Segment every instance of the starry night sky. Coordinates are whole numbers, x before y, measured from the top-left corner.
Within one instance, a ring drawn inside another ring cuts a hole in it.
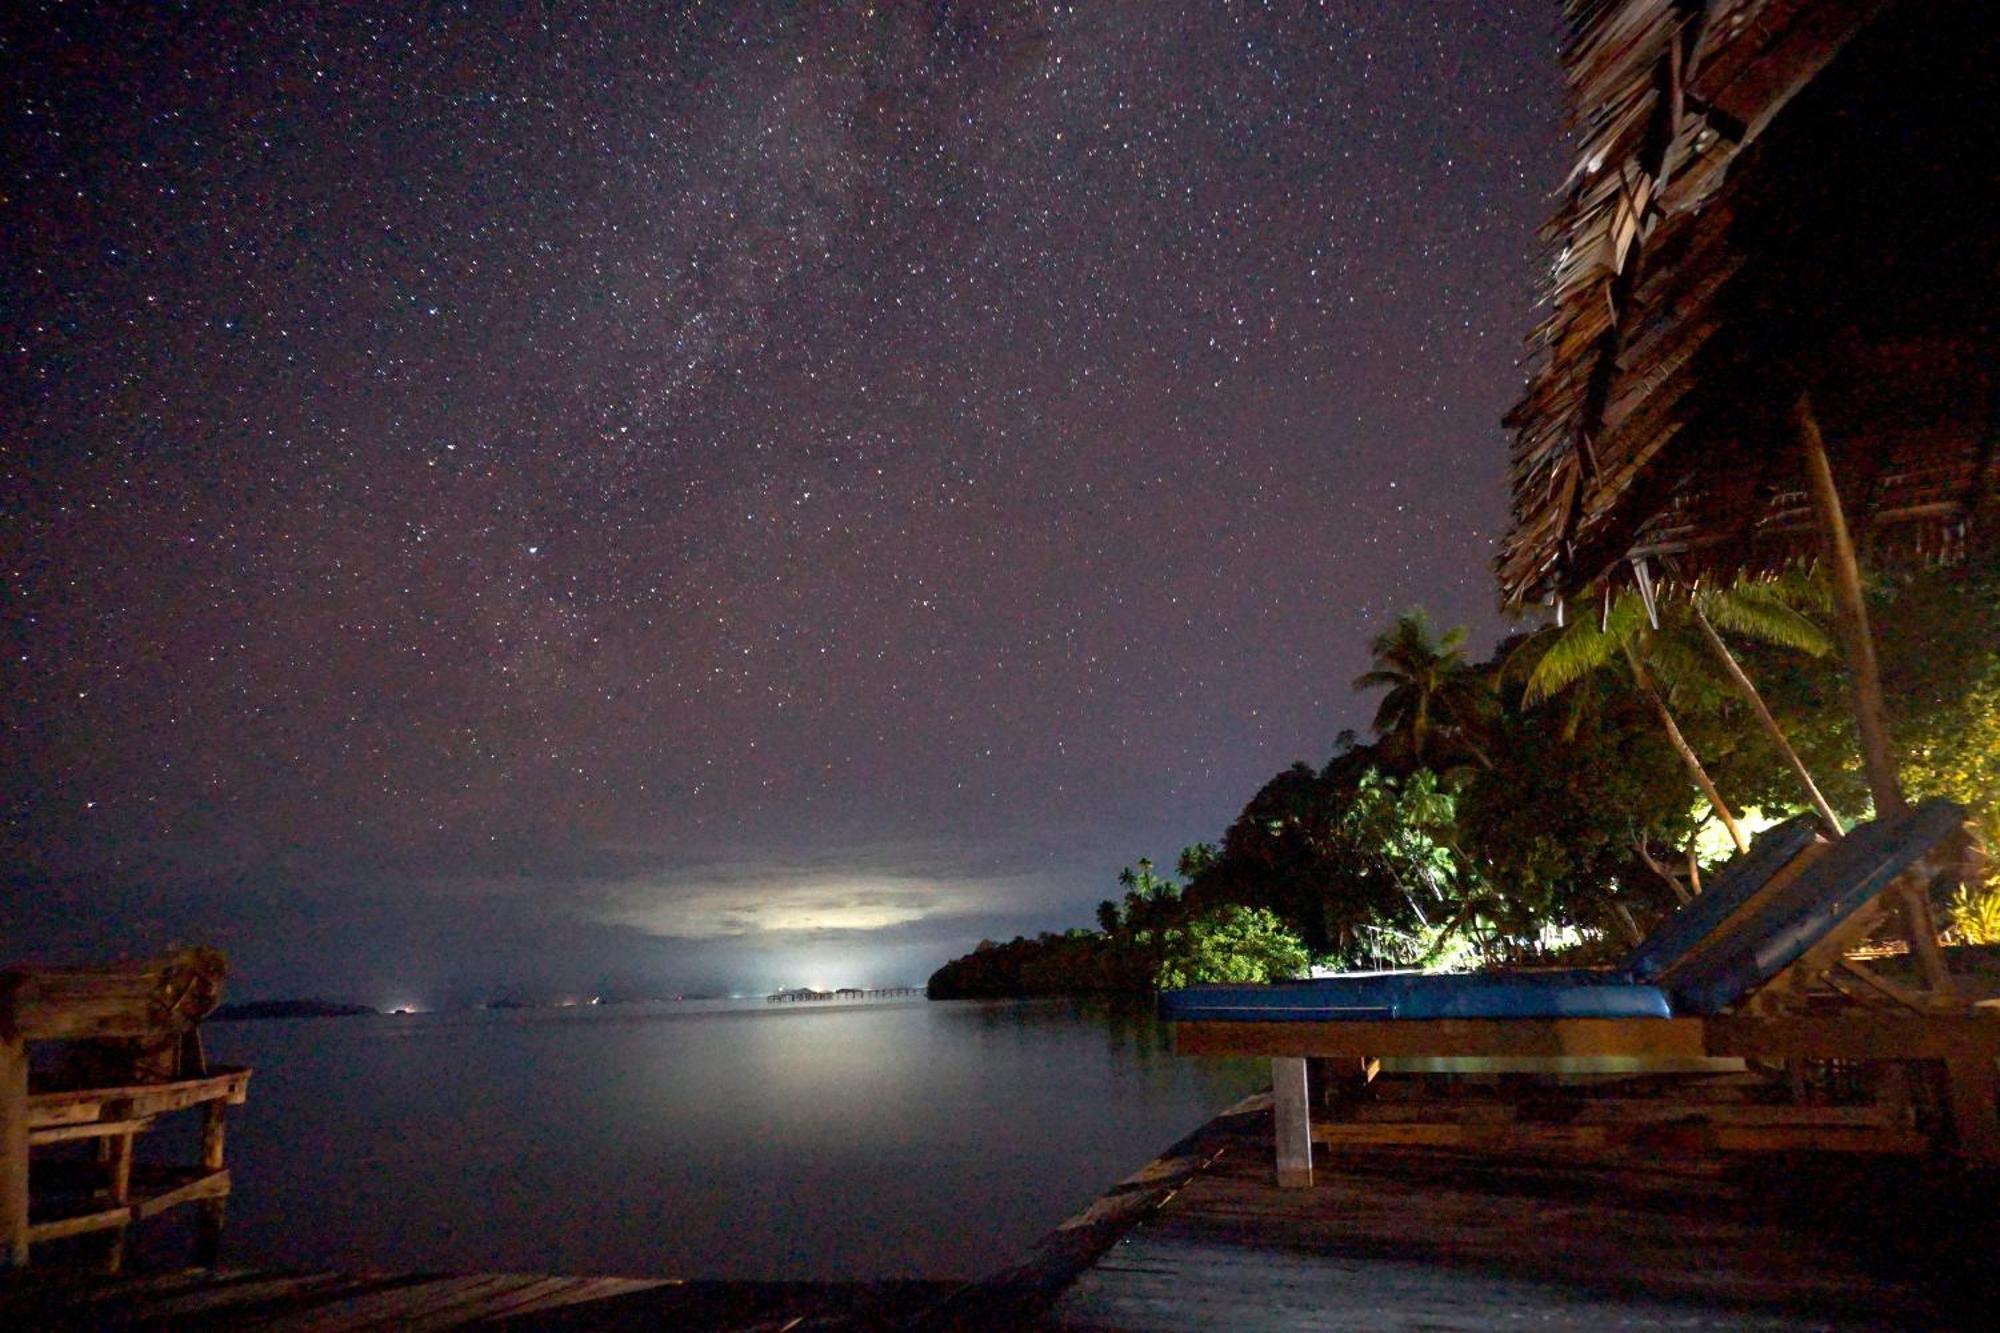
[[[1517,392],[1538,267],[1534,230],[1559,179],[1555,4],[1445,0],[1417,5],[338,6],[36,7],[5,21],[5,701],[5,952],[94,955],[211,939],[233,953],[243,993],[433,1002],[506,985],[680,987],[915,981],[980,937],[1085,923],[1122,864],[1217,834],[1264,777],[1370,715],[1348,689],[1373,634],[1410,603],[1493,636],[1492,546],[1504,516],[1502,412]]]

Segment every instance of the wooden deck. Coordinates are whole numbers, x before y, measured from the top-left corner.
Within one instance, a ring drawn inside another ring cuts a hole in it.
[[[511,1330],[591,1329],[836,1330],[894,1328],[949,1293],[949,1284],[917,1282],[845,1283],[750,1283],[513,1274],[386,1276],[270,1273],[251,1270],[194,1269],[140,1278],[95,1278],[46,1270],[29,1270],[0,1278],[0,1328],[66,1333],[70,1330],[258,1329],[276,1333],[338,1333],[350,1330],[409,1330],[416,1333],[471,1327]]]
[[[1217,1122],[1229,1137],[1200,1169],[1139,1220],[1061,1291],[1048,1318],[1063,1329],[1470,1329],[1519,1324],[1541,1327],[1932,1328],[1974,1323],[1966,1311],[2000,1308],[1992,1247],[2000,1241],[1992,1185],[1921,1162],[1810,1156],[1649,1161],[1642,1158],[1528,1157],[1418,1148],[1384,1148],[1318,1157],[1314,1187],[1281,1191],[1274,1181],[1268,1111]]]

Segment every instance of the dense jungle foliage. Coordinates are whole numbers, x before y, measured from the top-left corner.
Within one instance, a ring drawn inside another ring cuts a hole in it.
[[[1408,612],[1371,644],[1374,665],[1354,686],[1380,695],[1369,738],[1342,733],[1323,763],[1299,762],[1269,778],[1217,840],[1183,850],[1171,876],[1144,860],[1121,874],[1122,897],[1099,904],[1096,926],[982,945],[931,977],[932,998],[1145,990],[1200,981],[1263,981],[1303,975],[1308,967],[1455,966],[1615,955],[1683,900],[1757,828],[1804,810],[1851,822],[1870,813],[1842,666],[1823,625],[1831,619],[1823,587],[1796,573],[1678,597],[1663,593],[1649,612],[1635,594],[1504,642],[1483,662],[1465,657],[1462,631],[1436,632],[1421,611]],[[2000,558],[1989,552],[1962,565],[1877,582],[1871,609],[1905,782],[1911,796],[1946,795],[1968,806],[1987,830],[2000,821]],[[1937,904],[1950,938],[2000,944],[2000,874],[1975,862],[1953,897]]]

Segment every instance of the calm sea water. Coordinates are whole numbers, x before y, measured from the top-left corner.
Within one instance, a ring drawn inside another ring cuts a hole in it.
[[[231,1113],[229,1155],[235,1179],[224,1258],[246,1264],[391,1270],[500,1270],[762,1279],[977,1276],[1012,1261],[1041,1234],[1265,1078],[1267,1065],[1176,1057],[1150,1013],[1072,1002],[914,1002],[845,1005],[685,1004],[209,1025],[211,1059],[255,1066],[248,1105]]]

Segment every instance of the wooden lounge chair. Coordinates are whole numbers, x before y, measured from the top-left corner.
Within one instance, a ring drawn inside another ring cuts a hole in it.
[[[1663,926],[1618,969],[1440,977],[1402,975],[1261,986],[1197,987],[1165,994],[1160,1005],[1182,1053],[1272,1057],[1280,1183],[1310,1184],[1311,1145],[1422,1144],[1573,1148],[1926,1151],[1941,1143],[1980,1164],[2000,1165],[2000,1111],[1995,1111],[2000,1014],[1953,994],[1921,992],[1878,975],[1845,957],[1890,915],[1895,891],[1952,874],[1964,843],[1964,811],[1935,800],[1823,844],[1794,828],[1764,840],[1705,895]],[[1615,1079],[1601,1072],[1496,1089],[1425,1077],[1368,1087],[1383,1059],[1563,1064],[1623,1062]],[[1314,1124],[1307,1060],[1317,1062],[1333,1116]],[[1426,1085],[1458,1095],[1426,1100]]]
[[[197,1024],[219,1001],[223,962],[213,951],[188,949],[148,962],[92,967],[22,967],[0,971],[0,1267],[25,1265],[30,1245],[95,1232],[111,1232],[110,1268],[121,1262],[125,1229],[182,1203],[201,1203],[197,1239],[205,1257],[211,1258],[231,1181],[224,1163],[224,1107],[244,1102],[249,1069],[209,1069],[201,1050]],[[162,1115],[199,1107],[202,1113],[199,1162],[185,1167],[134,1167],[134,1140]],[[96,1142],[94,1162],[45,1162],[35,1167],[33,1208],[30,1198],[30,1149],[82,1140]],[[35,1062],[31,1087],[30,1051],[40,1043]]]

